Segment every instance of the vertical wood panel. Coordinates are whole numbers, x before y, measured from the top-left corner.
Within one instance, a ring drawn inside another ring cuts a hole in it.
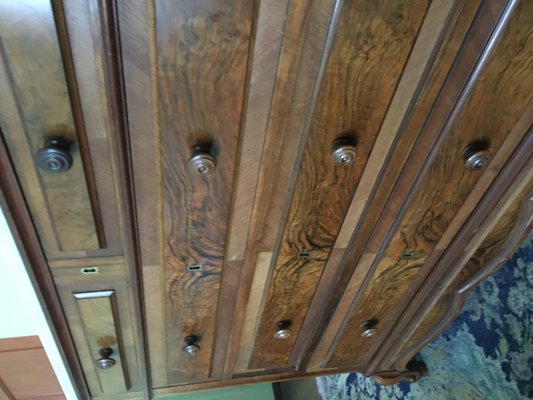
[[[233,327],[226,370],[233,371],[241,346],[241,331],[245,317],[245,313],[259,253],[269,253],[273,252],[288,208],[297,166],[301,157],[300,145],[304,142],[308,132],[309,112],[316,103],[316,89],[320,84],[330,39],[330,24],[337,2],[333,0],[317,2],[307,1],[289,1],[287,5],[282,42],[276,74],[274,89],[270,106],[261,163],[250,224],[249,232],[236,302]]]
[[[431,147],[435,142],[476,63],[499,16],[493,4],[488,4],[479,10],[480,2],[459,2],[453,11],[453,15],[449,18],[439,46],[417,98],[414,108],[407,115],[398,140],[389,158],[376,191],[369,200],[370,205],[357,230],[344,260],[346,266],[338,278],[339,284],[330,297],[328,306],[337,309],[331,318],[326,316],[328,322],[323,332],[323,337],[335,338],[341,329],[353,302],[358,300],[366,281],[370,278],[375,259],[380,255],[364,250],[370,240],[384,242],[401,210],[418,173],[424,164],[425,157],[410,157],[410,154],[429,154]],[[310,371],[324,367],[323,362],[331,348],[331,341],[321,340],[316,344],[317,348],[308,367]],[[505,5],[500,1],[501,10]]]
[[[253,3],[248,1],[219,1],[215,0],[198,2],[184,1],[159,1],[156,5],[156,18],[161,161],[163,168],[163,260],[165,273],[167,348],[167,373],[170,383],[206,379],[209,375],[214,336],[217,301],[231,197],[235,161],[237,153],[251,25]],[[186,166],[193,144],[210,144],[217,161],[217,167],[213,175],[201,176],[189,175]],[[185,345],[184,338],[189,335],[198,335],[201,351],[192,358],[180,350]],[[187,266],[202,265],[202,272],[188,272]]]
[[[107,39],[102,34],[102,27],[100,19],[102,12],[101,7],[92,7],[89,1],[63,0],[62,4],[66,26],[59,30],[59,35],[64,37],[62,42],[68,42],[72,59],[72,69],[70,81],[75,81],[77,87],[76,91],[79,98],[79,113],[83,123],[88,152],[84,160],[84,166],[89,165],[87,176],[94,176],[94,184],[88,187],[94,194],[94,201],[97,205],[105,238],[106,248],[96,252],[88,252],[87,256],[103,256],[123,254],[118,213],[117,194],[118,176],[113,167],[113,149],[110,142],[112,119],[108,107],[117,99],[112,99],[110,89],[106,84],[105,69],[106,52],[105,45]]]
[[[0,18],[1,56],[5,75],[1,79],[4,93],[18,105],[16,111],[10,107],[0,107],[0,123],[14,162],[21,175],[21,181],[37,226],[49,251],[73,251],[96,250],[100,247],[79,147],[75,145],[72,150],[74,162],[70,170],[61,174],[49,174],[36,169],[33,158],[47,138],[58,136],[75,143],[80,132],[76,132],[69,96],[76,96],[68,91],[52,9],[49,2],[8,1],[1,4]],[[50,231],[46,214],[48,214],[52,224],[52,231]]]
[[[368,210],[379,207],[371,198],[378,188],[391,153],[395,152],[403,132],[401,126],[419,99],[428,78],[428,73],[440,52],[442,44],[445,43],[445,47],[451,45],[445,39],[457,12],[453,2],[446,0],[434,0],[431,4],[423,23],[392,100],[371,153],[338,235],[335,241],[334,249],[330,255],[305,319],[302,329],[305,333],[298,338],[294,348],[293,357],[302,353],[301,349],[312,345],[311,338],[320,327],[319,320],[327,314],[330,309],[324,299],[331,296],[336,281],[343,270],[349,246]],[[442,70],[447,67],[444,63]],[[301,362],[306,363],[305,357]]]
[[[502,246],[510,235],[516,224],[518,224],[517,218],[520,208],[525,196],[531,192],[531,187],[529,187],[509,204],[507,210],[490,232],[471,258],[461,270],[454,281],[434,306],[426,314],[424,318],[420,318],[418,324],[407,337],[402,337],[404,344],[394,349],[392,354],[387,357],[387,360],[405,360],[405,354],[411,353],[413,348],[418,344],[431,336],[442,321],[450,317],[450,311],[454,314],[460,310],[460,308],[452,307],[456,296],[456,291],[471,278],[477,273],[484,268],[485,264],[496,254],[500,251]],[[394,369],[395,366],[391,364],[389,369]]]
[[[101,357],[99,351],[103,348],[110,348],[114,351],[111,357],[118,363],[114,367],[102,370],[95,367],[101,392],[105,394],[118,393],[128,391],[129,385],[122,360],[121,339],[119,335],[119,322],[115,295],[114,291],[103,291],[101,292],[92,292],[74,293],[73,295],[76,301],[81,320],[92,359],[96,360]]]
[[[276,76],[284,30],[285,16],[288,0],[262,0],[257,3],[254,17],[253,40],[250,47],[249,74],[246,98],[243,114],[242,138],[234,188],[234,198],[229,225],[225,259],[226,268],[223,272],[217,317],[217,331],[212,372],[213,377],[231,376],[231,372],[226,368],[227,362],[231,363],[236,355],[226,357],[235,318],[237,296],[250,225],[250,219],[255,199],[262,154],[268,123]],[[236,313],[244,314],[244,307]]]
[[[383,2],[346,2],[341,10],[335,38],[324,77],[304,154],[279,252],[268,293],[251,363],[252,367],[280,367],[286,365],[299,330],[354,193],[399,79],[430,2],[422,0],[395,3]],[[331,160],[331,143],[340,136],[352,136],[357,142],[358,156],[356,162],[349,166],[335,166]],[[292,320],[291,337],[285,340],[275,340],[276,323],[281,320]],[[303,259],[297,257],[298,252],[310,252],[310,257]]]
[[[94,275],[81,275],[79,266],[57,268],[53,270],[54,281],[61,300],[63,309],[69,325],[70,333],[73,337],[86,381],[89,386],[92,396],[102,396],[106,394],[106,390],[111,391],[113,397],[120,394],[134,398],[144,389],[142,356],[139,349],[139,337],[130,294],[131,283],[129,279],[127,266],[123,264],[110,264],[100,263],[99,273]],[[98,352],[101,346],[110,345],[118,358],[117,365],[109,370],[99,370],[95,364],[95,360],[100,357]],[[124,383],[128,389],[123,391],[119,386]],[[91,294],[89,299],[83,298],[86,293]],[[82,299],[76,299],[76,295]]]
[[[151,381],[152,387],[163,387],[168,385],[166,370],[166,348],[165,295],[163,279],[164,272],[162,254],[162,223],[161,172],[159,134],[159,124],[157,86],[157,52],[155,28],[155,5],[153,1],[134,0],[117,3],[120,33],[123,68],[125,83],[125,96],[127,105],[133,176],[136,194],[137,229],[140,245],[144,294],[143,299],[146,312],[147,338],[150,360]]]

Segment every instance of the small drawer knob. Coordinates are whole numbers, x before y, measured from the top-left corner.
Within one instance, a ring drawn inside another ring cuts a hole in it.
[[[351,138],[339,138],[334,141],[332,145],[333,150],[332,153],[332,158],[333,164],[338,165],[350,165],[356,160],[357,156],[357,150],[355,146],[355,141]]]
[[[56,138],[53,138],[48,140],[43,148],[39,150],[36,156],[36,162],[39,168],[48,173],[62,173],[67,171],[72,167],[73,161],[72,155],[69,153],[70,144],[64,140]]]
[[[198,145],[193,147],[192,151],[192,155],[188,163],[188,169],[190,173],[197,175],[206,175],[210,174],[215,171],[216,167],[216,159],[210,152],[208,146],[202,145]]]
[[[373,328],[369,328],[371,329],[367,329],[362,332],[361,336],[365,338],[371,339],[375,337],[376,337],[377,333],[377,329]]]
[[[184,352],[191,357],[197,354],[200,350],[200,346],[195,343],[199,340],[198,336],[194,335],[190,335],[185,338],[185,341],[186,345],[183,349]]]
[[[374,319],[371,319],[361,324],[361,327],[362,331],[361,336],[368,339],[371,339],[377,336],[378,331],[376,327],[378,321]]]
[[[100,349],[99,353],[101,357],[95,361],[98,368],[103,369],[107,369],[112,367],[116,364],[116,360],[110,357],[113,353],[113,349],[107,347],[105,348]]]
[[[280,340],[288,339],[291,335],[291,330],[289,329],[292,323],[290,320],[281,320],[283,321],[279,321],[276,325],[277,330],[274,335],[273,337],[276,339],[282,339]]]
[[[471,171],[475,171],[485,169],[491,161],[491,157],[486,145],[482,143],[473,143],[466,147],[463,153],[465,161],[465,168]]]

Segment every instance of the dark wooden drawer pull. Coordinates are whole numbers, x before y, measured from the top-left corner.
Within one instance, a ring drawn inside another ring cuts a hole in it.
[[[465,148],[463,152],[465,160],[465,168],[469,170],[474,171],[485,169],[491,161],[491,157],[489,152],[487,150],[488,146],[484,143],[480,142],[476,142],[469,145]]]
[[[210,150],[210,146],[204,145],[198,145],[193,147],[192,151],[192,155],[189,161],[187,166],[190,173],[197,175],[206,175],[210,174],[215,171],[216,165],[216,158],[211,154]]]
[[[289,329],[292,323],[290,320],[284,320],[280,321],[276,324],[277,330],[274,335],[274,338],[279,339],[287,339],[289,338],[291,334],[291,330]]]
[[[350,137],[343,137],[335,140],[332,145],[333,150],[332,153],[332,160],[333,164],[338,165],[350,165],[356,160],[357,156],[357,150],[355,146],[355,140]]]
[[[70,143],[60,138],[52,138],[48,139],[44,147],[38,151],[36,158],[36,163],[40,169],[48,173],[62,173],[68,171],[72,166],[73,162],[73,158],[69,151],[70,147]]]
[[[195,335],[190,335],[185,338],[185,341],[186,345],[183,349],[184,352],[190,356],[193,356],[197,354],[201,348],[200,347],[196,342],[199,340],[199,337]]]
[[[96,360],[96,365],[101,369],[107,369],[112,367],[116,364],[116,360],[110,357],[113,353],[112,349],[108,347],[100,349],[99,354],[102,357]]]

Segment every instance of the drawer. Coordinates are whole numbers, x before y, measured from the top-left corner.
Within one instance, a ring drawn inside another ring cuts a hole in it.
[[[402,311],[413,297],[480,200],[510,156],[527,134],[530,111],[529,103],[533,97],[533,86],[527,78],[528,69],[524,67],[530,54],[517,38],[527,38],[529,26],[527,5],[523,4],[516,8],[506,29],[502,30],[500,39],[494,47],[486,49],[484,63],[480,63],[459,99],[462,108],[447,120],[428,160],[414,176],[414,181],[408,182],[410,171],[414,171],[418,153],[422,155],[423,140],[419,141],[403,169],[404,174],[396,183],[387,206],[383,209],[383,215],[392,214],[398,216],[392,225],[393,230],[380,235],[379,230],[383,220],[371,221],[378,227],[369,238],[362,256],[353,262],[357,265],[350,284],[332,320],[343,321],[338,325],[331,323],[324,335],[331,335],[331,347],[322,343],[314,358],[325,357],[319,364],[324,367],[350,366],[364,370],[384,340],[396,340],[388,334],[400,317]],[[404,198],[398,195],[405,187],[410,188]],[[502,119],[495,115],[506,115]]]
[[[469,292],[500,267],[504,265],[505,260],[516,251],[517,246],[521,244],[533,226],[533,184],[531,174],[522,184],[526,189],[520,188],[510,195],[498,212],[495,221],[490,219],[485,222],[489,227],[481,226],[479,232],[486,232],[485,237],[466,264],[462,265],[456,276],[431,307],[426,307],[422,312],[418,312],[407,332],[401,335],[400,341],[381,363],[379,370],[403,370],[408,361],[424,346],[438,337],[454,319],[461,310]],[[465,254],[470,250],[466,249]]]
[[[53,272],[54,278],[85,377],[92,397],[99,398],[119,398],[122,393],[126,398],[142,397],[136,347],[136,335],[126,276],[126,269],[123,264],[109,265],[96,264],[91,266],[54,268]]]
[[[80,55],[98,53],[98,43],[88,23],[90,16],[84,15],[69,27],[61,20],[63,12],[69,13],[70,9],[63,10],[59,2],[47,3],[21,1],[0,3],[0,33],[2,40],[0,71],[0,128],[46,254],[49,259],[121,254],[113,176],[112,171],[105,100],[100,94],[106,94],[97,70],[101,68],[97,56],[80,59]],[[99,93],[94,90],[95,86],[103,90]],[[75,46],[72,54],[69,45]]]
[[[333,19],[335,35],[324,57],[326,61],[316,100],[316,107],[308,117],[310,124],[305,141],[297,151],[302,153],[293,189],[286,196],[288,215],[278,228],[281,238],[279,246],[274,243],[269,264],[257,263],[256,276],[263,274],[263,268],[271,268],[265,279],[264,293],[259,310],[248,311],[257,319],[255,333],[247,367],[252,370],[294,368],[300,355],[294,348],[299,336],[309,334],[301,328],[306,315],[316,311],[309,308],[317,287],[332,254],[340,230],[379,134],[382,122],[408,59],[429,4],[423,0],[399,5],[381,5],[359,2],[344,2],[337,21]],[[259,193],[256,208],[268,209],[268,204],[262,204],[270,194]],[[270,163],[275,164],[275,160],[263,160],[262,169],[268,171]],[[280,177],[273,174],[267,180],[278,182]],[[261,292],[253,289],[251,302]],[[265,258],[266,253],[261,252],[257,259]],[[396,42],[393,52],[390,46],[390,42]],[[354,104],[365,104],[356,108]],[[270,214],[263,214],[267,220]],[[372,82],[381,82],[374,86]]]

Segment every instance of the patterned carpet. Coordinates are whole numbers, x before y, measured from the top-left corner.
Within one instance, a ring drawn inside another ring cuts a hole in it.
[[[406,399],[473,399],[508,400],[533,398],[533,234],[529,239],[500,270],[471,293],[463,311],[446,332],[421,352],[421,357],[427,364],[429,371],[428,376],[413,384],[403,382],[394,386],[384,387],[377,385],[370,379],[358,374],[343,374],[317,378],[317,384],[321,397],[325,400]]]

